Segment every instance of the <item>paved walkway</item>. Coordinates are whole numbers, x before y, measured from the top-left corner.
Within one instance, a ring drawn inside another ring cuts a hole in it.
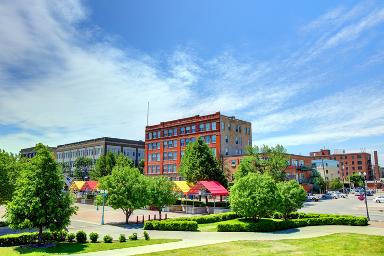
[[[309,238],[338,233],[353,233],[373,235],[380,235],[384,236],[384,229],[376,227],[342,226],[313,226],[270,233],[237,232],[225,233],[227,232],[192,232],[158,231],[149,231],[151,238],[174,238],[183,239],[183,241],[169,243],[127,248],[80,254],[83,256],[96,256],[109,255],[113,256],[128,255],[133,255],[178,249],[212,244],[226,242],[242,240],[270,240],[293,239]]]

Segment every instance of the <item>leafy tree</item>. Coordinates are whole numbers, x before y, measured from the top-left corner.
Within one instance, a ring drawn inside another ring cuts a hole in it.
[[[239,165],[237,172],[235,174],[235,178],[238,179],[245,176],[249,173],[267,173],[274,178],[275,181],[284,181],[286,176],[285,171],[287,164],[288,159],[286,150],[282,145],[277,145],[274,147],[269,147],[265,145],[261,147],[256,146],[252,148],[253,147],[248,147],[247,150],[248,156],[245,157]]]
[[[59,163],[59,167],[64,175],[65,176],[69,177],[73,177],[75,176],[71,173],[71,169],[69,163],[64,162],[60,162],[62,163]]]
[[[223,185],[223,186],[227,187],[228,183],[223,171],[220,166],[218,162],[208,146],[203,140],[200,139],[187,145],[184,155],[181,161],[179,172],[188,182],[195,182],[203,180],[212,180],[217,181]]]
[[[329,183],[329,188],[332,190],[339,190],[343,188],[343,184],[340,180],[339,178],[336,178],[332,180]]]
[[[86,180],[89,176],[89,174],[91,171],[93,167],[93,161],[91,158],[85,157],[81,156],[83,157],[79,157],[75,160],[74,165],[75,169],[74,174],[75,177],[82,180]]]
[[[250,173],[247,175],[237,180],[231,188],[230,199],[230,203],[232,210],[241,216],[247,217],[258,218],[269,216],[276,208],[276,204],[278,200],[278,195],[275,180],[271,176],[267,174],[254,173]]]
[[[326,185],[327,185],[325,181],[318,171],[314,168],[312,170],[311,181],[312,185],[313,183],[313,190],[318,192],[325,191],[326,189]]]
[[[115,166],[122,167],[128,167],[133,168],[134,166],[134,162],[129,158],[122,154],[118,154],[115,161]]]
[[[303,205],[307,198],[307,194],[303,187],[295,180],[289,180],[291,181],[280,182],[277,184],[277,188],[279,196],[279,201],[277,205],[277,210],[282,214],[284,219],[288,218],[290,213],[300,209]]]
[[[349,175],[349,181],[354,184],[354,187],[364,187],[364,178],[357,173],[353,173],[350,177]]]
[[[27,161],[23,159],[18,159],[15,155],[8,153],[0,149],[0,205],[4,204],[11,199],[13,192],[15,188],[15,182],[19,174],[22,164]]]
[[[178,195],[175,191],[175,184],[167,178],[162,176],[158,177],[148,178],[149,180],[149,195],[150,205],[157,207],[159,214],[161,220],[161,216],[162,208],[168,205],[174,204],[176,201],[178,197]]]
[[[91,172],[90,175],[93,180],[97,180],[103,177],[111,174],[113,168],[116,164],[116,155],[111,152],[107,152],[107,154],[105,155],[100,156],[97,160],[95,166]]]
[[[111,175],[105,177],[100,180],[100,188],[108,191],[108,197],[107,201],[110,206],[114,209],[121,209],[126,216],[126,223],[128,223],[129,218],[132,213],[136,209],[146,206],[149,200],[148,187],[148,182],[146,177],[140,173],[137,168],[125,167],[120,167],[116,166],[113,170]]]
[[[144,159],[142,159],[139,161],[138,168],[141,174],[145,174],[144,173],[145,162]]]
[[[69,194],[63,191],[64,183],[63,176],[54,159],[52,154],[46,146],[39,144],[36,147],[37,155],[31,159],[29,163],[25,165],[20,177],[17,181],[15,191],[11,201],[7,204],[6,211],[6,219],[10,227],[15,229],[34,228],[38,228],[39,234],[39,243],[42,243],[42,234],[43,228],[47,228],[53,231],[59,231],[66,227],[70,222],[70,216],[75,213],[77,208],[73,206],[73,201]]]

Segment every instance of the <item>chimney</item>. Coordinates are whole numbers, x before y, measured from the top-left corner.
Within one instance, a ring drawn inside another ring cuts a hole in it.
[[[378,166],[378,154],[376,150],[374,152],[374,165],[377,166]]]

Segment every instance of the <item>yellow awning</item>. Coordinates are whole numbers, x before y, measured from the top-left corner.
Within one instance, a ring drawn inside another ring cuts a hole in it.
[[[80,191],[84,185],[85,183],[85,181],[74,181],[71,185],[70,190],[76,190]]]
[[[184,194],[188,193],[188,192],[190,189],[190,187],[186,181],[173,181],[175,184],[177,188],[177,190],[178,190],[184,193]]]

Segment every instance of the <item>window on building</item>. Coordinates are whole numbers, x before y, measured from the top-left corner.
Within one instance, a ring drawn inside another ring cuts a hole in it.
[[[204,131],[204,124],[201,123],[199,126],[199,130],[202,131]]]
[[[152,139],[152,133],[148,133],[148,139]]]
[[[187,137],[185,141],[186,143],[186,145],[188,145],[190,141],[189,137],[188,139]]]
[[[239,140],[238,142],[238,137],[235,137],[235,144],[238,144]]]
[[[236,160],[231,160],[231,166],[234,167],[236,166]]]
[[[231,126],[229,122],[228,124],[228,130],[232,129],[231,128]]]
[[[362,165],[362,161],[357,161],[358,166],[359,165]]]
[[[173,133],[176,137],[177,133],[177,128],[174,128],[173,131]]]
[[[352,161],[352,166],[354,163],[354,161]]]
[[[180,146],[184,146],[185,144],[185,139],[180,139]]]
[[[235,127],[235,131],[238,132],[239,130],[239,126],[237,124]]]
[[[221,130],[224,130],[225,128],[225,123],[223,122],[221,122]]]
[[[208,144],[212,143],[211,142],[211,137],[209,136],[205,136],[205,142]]]
[[[361,156],[363,155],[359,154],[357,156],[358,159],[361,159],[363,157]]]
[[[239,128],[238,129],[240,134],[241,132],[241,126],[239,124]]]
[[[194,133],[196,132],[196,125],[192,125],[191,128],[191,132]]]
[[[362,170],[362,166],[358,166],[358,170]]]
[[[211,151],[214,157],[216,157],[216,148],[211,148]]]
[[[228,148],[225,148],[225,155],[226,155],[230,154],[228,152]]]
[[[157,142],[157,149],[160,149],[160,142]]]
[[[196,140],[195,136],[194,138],[193,136],[190,140],[191,142],[195,142]]]
[[[216,135],[212,135],[212,143],[216,143]]]
[[[225,138],[225,142],[228,143],[229,141],[228,135],[226,135]]]
[[[207,132],[208,131],[211,129],[211,124],[210,123],[206,123],[205,127]]]
[[[180,134],[184,134],[185,133],[185,129],[186,128],[182,127],[180,129]]]
[[[212,122],[212,130],[216,130],[216,122]]]
[[[187,127],[186,128],[186,132],[188,135],[191,131],[191,127],[189,126]]]

